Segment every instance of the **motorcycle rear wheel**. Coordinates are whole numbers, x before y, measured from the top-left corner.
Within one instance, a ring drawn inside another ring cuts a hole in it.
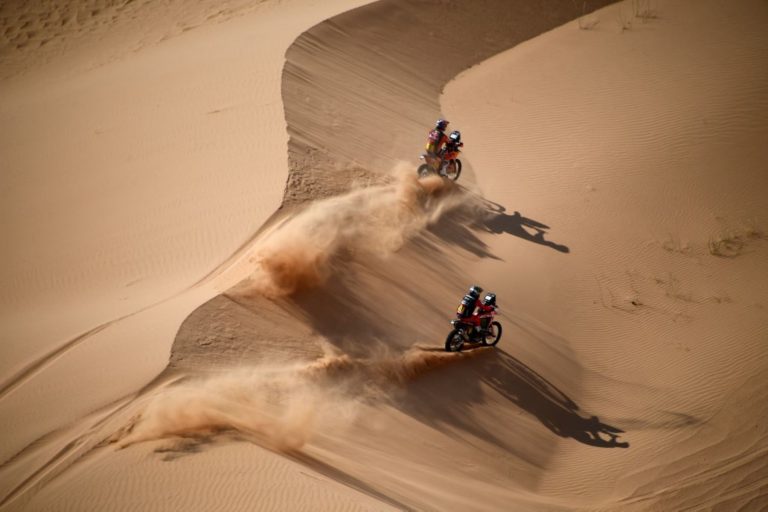
[[[488,346],[495,346],[499,341],[501,337],[502,333],[502,327],[500,323],[494,320],[489,326],[487,334],[483,335],[482,344]]]
[[[430,168],[428,164],[423,164],[418,167],[417,172],[418,176],[421,178],[428,176],[431,172]]]
[[[464,339],[460,331],[454,328],[449,334],[446,339],[445,346],[445,350],[448,352],[459,352],[462,350],[464,343]]]

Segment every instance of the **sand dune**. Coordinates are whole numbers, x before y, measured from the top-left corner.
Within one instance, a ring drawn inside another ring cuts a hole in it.
[[[768,505],[766,413],[766,268],[768,86],[765,2],[625,2],[587,13],[607,3],[472,1],[468,2],[217,2],[75,2],[2,4],[0,151],[5,156],[2,221],[9,244],[0,273],[3,332],[0,395],[0,509],[13,510],[764,510]],[[457,300],[473,281],[497,292],[504,331],[500,346],[450,354],[441,350]],[[425,132],[440,114],[464,133],[464,172],[456,185],[437,178],[417,180],[413,171]]]

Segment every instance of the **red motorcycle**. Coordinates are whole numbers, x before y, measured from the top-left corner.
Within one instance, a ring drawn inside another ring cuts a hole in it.
[[[479,314],[453,320],[451,322],[453,329],[446,338],[445,346],[445,350],[449,352],[457,352],[461,351],[465,343],[479,343],[485,346],[494,346],[499,342],[502,332],[502,325],[497,321],[493,320],[497,312],[497,308],[494,307],[488,311]]]
[[[417,172],[419,177],[424,177],[434,173],[455,181],[459,178],[462,168],[461,160],[457,158],[459,152],[453,152],[441,156],[428,153],[422,153],[419,158],[425,162],[418,167]]]

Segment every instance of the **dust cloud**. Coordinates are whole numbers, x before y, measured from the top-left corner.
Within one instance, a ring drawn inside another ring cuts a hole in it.
[[[430,371],[471,355],[413,348],[403,353],[395,353],[385,348],[380,353],[364,358],[354,358],[326,347],[326,355],[319,359],[291,365],[262,365],[157,388],[145,396],[141,411],[115,439],[121,447],[148,440],[174,436],[194,435],[233,429],[260,444],[281,451],[299,450],[317,432],[341,429],[352,424],[363,405],[391,399],[394,390]],[[342,258],[384,258],[396,251],[410,238],[465,200],[465,194],[453,183],[436,176],[419,179],[411,167],[401,163],[394,171],[390,183],[357,189],[345,195],[317,202],[276,227],[257,243],[254,254],[255,271],[248,284],[255,292],[271,298],[288,295],[299,290],[323,285]]]
[[[354,413],[354,402],[348,398],[342,398],[339,387],[313,387],[310,380],[300,376],[300,368],[259,367],[250,369],[238,369],[227,373],[189,381],[156,390],[146,399],[146,403],[138,416],[134,417],[117,446],[122,447],[144,441],[172,436],[192,436],[227,430],[234,430],[251,437],[258,443],[280,451],[297,450],[307,442],[312,431],[320,424],[339,421]]]
[[[300,290],[321,286],[332,273],[334,261],[341,257],[353,258],[374,257],[384,258],[396,251],[410,238],[459,203],[458,197],[461,193],[454,183],[435,176],[418,179],[412,168],[403,163],[394,168],[392,183],[357,189],[345,195],[316,202],[271,232],[257,244],[253,259],[256,269],[251,278],[253,290],[268,297],[286,296]]]
[[[449,353],[415,347],[401,354],[383,355],[375,358],[357,359],[344,354],[329,354],[317,360],[286,366],[261,366],[179,383],[156,389],[144,399],[143,408],[115,438],[120,448],[144,441],[180,436],[195,436],[233,430],[243,434],[255,442],[275,450],[287,452],[299,450],[318,432],[329,431],[338,432],[354,423],[362,406],[391,400],[394,391],[429,372],[464,359],[486,353],[488,349],[479,349],[465,353]]]

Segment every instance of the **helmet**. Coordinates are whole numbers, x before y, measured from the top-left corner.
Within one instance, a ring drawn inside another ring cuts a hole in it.
[[[445,130],[447,127],[449,123],[450,122],[442,118],[437,120],[435,127],[438,130]]]
[[[476,285],[472,285],[469,289],[469,290],[468,294],[476,298],[478,298],[480,294],[483,290],[480,286]]]
[[[487,293],[489,294],[486,294],[483,300],[483,304],[487,306],[495,306],[496,304],[496,294],[492,293]]]
[[[459,131],[458,130],[454,130],[449,136],[449,137],[452,141],[457,143],[460,142],[461,138],[461,135]]]

